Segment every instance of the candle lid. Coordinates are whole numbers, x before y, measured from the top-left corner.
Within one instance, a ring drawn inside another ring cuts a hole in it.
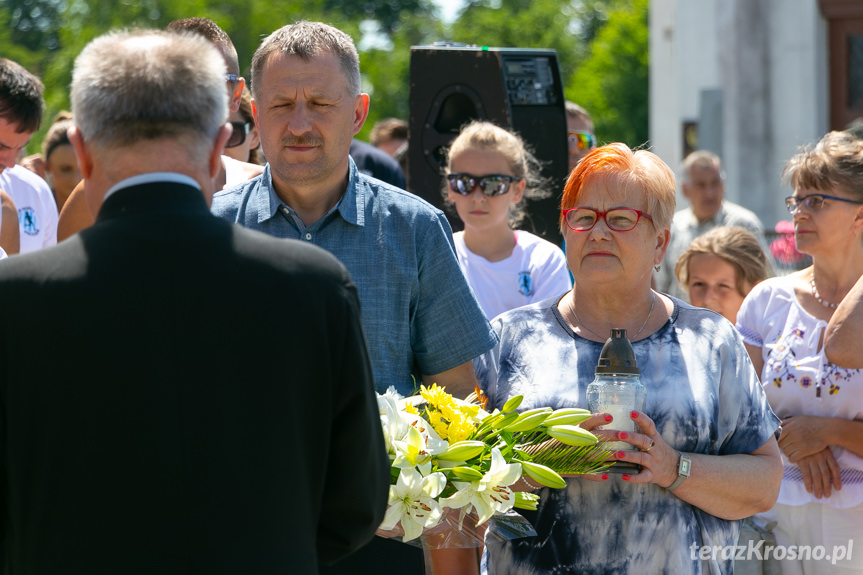
[[[626,330],[621,328],[612,328],[610,337],[603,346],[595,372],[598,374],[603,373],[636,374],[640,373],[631,343],[626,335]]]

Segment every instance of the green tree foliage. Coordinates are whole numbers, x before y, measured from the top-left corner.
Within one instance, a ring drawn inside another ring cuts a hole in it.
[[[0,0],[0,55],[14,59],[41,77],[45,84],[47,108],[42,130],[32,140],[29,151],[36,151],[52,117],[61,109],[69,109],[68,89],[74,59],[87,42],[110,29],[136,27],[161,28],[174,19],[201,15],[213,19],[230,35],[238,51],[242,73],[249,79],[251,57],[263,37],[283,25],[300,19],[321,20],[343,29],[355,39],[360,49],[364,88],[371,94],[370,116],[359,137],[366,139],[373,122],[388,116],[408,119],[410,47],[442,40],[489,46],[556,49],[568,97],[586,107],[594,116],[600,141],[622,140],[635,145],[647,140],[647,0],[469,0],[457,21],[446,27],[440,20],[433,0],[207,0]]]
[[[424,45],[445,38],[445,32],[440,22],[421,15],[408,15],[401,22],[397,30],[392,33],[389,38],[390,44],[389,48],[373,48],[361,51],[361,68],[363,76],[364,89],[370,93],[371,102],[369,116],[358,138],[368,140],[368,135],[375,122],[388,117],[395,117],[408,121],[409,117],[410,47]]]
[[[648,80],[649,58],[648,25],[648,0],[631,0],[619,3],[608,14],[607,22],[598,32],[590,44],[588,57],[578,67],[567,86],[566,93],[568,98],[579,103],[591,113],[600,143],[620,141],[634,147],[644,145],[648,140]]]
[[[452,26],[451,41],[480,46],[553,49],[557,51],[561,70],[573,70],[576,62],[578,40],[572,33],[572,19],[575,13],[573,3],[556,0],[484,0],[470,3]]]

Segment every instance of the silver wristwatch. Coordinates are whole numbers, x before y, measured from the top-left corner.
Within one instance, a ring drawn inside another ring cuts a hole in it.
[[[685,479],[689,477],[691,472],[691,460],[689,456],[683,453],[679,453],[678,468],[678,476],[671,485],[667,487],[667,490],[673,491],[679,487],[683,483]]]

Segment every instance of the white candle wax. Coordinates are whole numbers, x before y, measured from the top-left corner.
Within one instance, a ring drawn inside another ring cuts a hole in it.
[[[601,429],[608,429],[629,432],[638,432],[637,426],[630,416],[631,408],[621,405],[610,405],[600,411],[610,414],[613,418],[612,422],[601,427]],[[608,450],[637,450],[638,448],[631,444],[623,442],[608,442]]]

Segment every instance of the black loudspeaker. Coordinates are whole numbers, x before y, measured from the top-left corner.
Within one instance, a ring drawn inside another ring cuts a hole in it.
[[[543,176],[549,179],[551,197],[527,202],[527,217],[521,227],[559,245],[561,240],[558,224],[560,196],[568,173],[567,127],[562,86],[556,50],[473,47],[447,45],[411,47],[408,190],[446,211],[454,231],[463,227],[457,215],[445,209],[441,192],[444,185],[443,173],[447,149],[465,123],[475,119],[487,120],[518,133],[543,164]]]

